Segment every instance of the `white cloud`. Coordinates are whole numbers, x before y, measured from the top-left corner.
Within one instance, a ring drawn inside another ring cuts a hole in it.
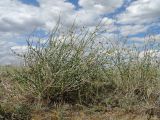
[[[120,15],[119,16],[118,18],[120,23],[128,24],[129,23],[133,24],[146,23],[154,22],[158,20],[160,15],[160,11],[159,7],[160,3],[160,0],[137,0],[133,2],[132,1],[131,5],[130,5],[127,7],[125,12]]]
[[[134,37],[130,38],[130,40],[140,42],[150,42],[148,41],[152,42],[151,41],[155,42],[155,44],[160,42],[160,35],[151,35],[153,36],[140,37]]]
[[[97,23],[98,20],[103,19],[99,16],[109,13],[114,12],[115,9],[120,7],[120,5],[121,7],[124,1],[122,0],[79,0],[79,5],[83,8],[81,9],[75,13],[77,15],[78,19],[79,22],[77,23],[83,23],[87,25],[92,25],[96,23]]]
[[[53,28],[56,23],[59,16],[60,14],[63,24],[72,24],[77,15],[77,21],[81,23],[94,23],[96,18],[99,18],[100,15],[114,11],[116,8],[121,6],[123,2],[123,0],[107,0],[109,1],[103,0],[98,1],[94,0],[79,0],[79,4],[84,8],[76,11],[75,6],[71,3],[64,0],[38,0],[40,6],[38,7],[24,4],[18,0],[6,0],[4,1],[0,1],[0,31],[3,32],[24,32],[29,31],[37,27],[45,28],[49,28],[49,29]]]
[[[125,25],[120,28],[121,34],[125,36],[129,35],[133,35],[138,33],[145,32],[149,27],[150,26],[142,25]]]
[[[20,46],[16,45],[18,46],[15,46],[11,47],[11,50],[15,51],[17,53],[22,53],[27,51],[28,47],[26,45]]]
[[[136,0],[134,1],[129,1],[130,5],[129,3],[127,7],[126,5],[126,10],[117,16],[117,22],[121,24],[122,24],[122,26],[120,30],[121,34],[125,36],[130,35],[134,35],[140,33],[148,33],[152,31],[149,31],[151,27],[158,26],[160,21],[160,11],[159,7],[160,3],[160,0]],[[131,40],[144,41],[144,38],[141,38],[137,37],[136,39],[134,38]]]
[[[112,12],[117,8],[121,6],[123,4],[123,0],[79,0],[79,5],[85,9],[86,10],[94,12],[96,15],[96,13],[101,14]]]
[[[31,30],[35,27],[39,26],[43,23],[39,20],[38,13],[38,9],[36,7],[23,4],[17,0],[7,0],[3,1],[0,1],[0,32],[11,32],[18,33],[25,32]]]
[[[10,48],[15,45],[17,45],[15,43],[11,42],[4,41],[0,41],[0,64],[8,65],[9,64],[15,64],[17,59],[12,53]]]
[[[102,20],[102,24],[108,25],[113,24],[114,24],[115,20],[107,17],[104,17]]]

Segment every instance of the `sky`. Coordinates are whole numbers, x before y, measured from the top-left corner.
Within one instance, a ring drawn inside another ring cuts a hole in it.
[[[45,33],[50,30],[56,25],[56,24],[60,14],[62,23],[67,26],[72,24],[75,19],[79,26],[86,26],[91,27],[95,25],[99,20],[102,20],[108,32],[109,37],[115,34],[118,26],[118,33],[123,36],[128,36],[131,41],[137,42],[137,44],[141,44],[144,40],[145,35],[149,33],[154,34],[155,38],[159,40],[160,34],[160,10],[159,8],[160,4],[160,0],[0,0],[0,64],[13,64],[16,62],[16,58],[14,56],[11,52],[11,48],[17,51],[22,51],[26,49],[25,41],[27,36],[34,30],[37,29],[37,33],[42,37]]]

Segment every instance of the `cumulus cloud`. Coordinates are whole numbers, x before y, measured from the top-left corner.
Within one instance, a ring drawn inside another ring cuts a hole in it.
[[[38,9],[36,7],[23,4],[20,1],[16,0],[7,0],[3,1],[0,1],[0,32],[12,32],[16,33],[25,32],[29,30],[33,29],[33,27],[39,26],[43,23],[39,20],[38,13]]]
[[[130,35],[132,35],[146,31],[149,27],[150,26],[142,25],[125,25],[123,26],[122,26],[120,30],[121,34],[125,36]]]
[[[160,43],[160,35],[158,34],[159,35],[155,35],[144,37],[132,37],[129,39],[133,41],[144,42],[150,42],[148,41],[152,42],[151,41],[155,43],[156,45],[156,43]]]
[[[147,33],[150,28],[154,26],[158,26],[158,25],[160,21],[160,11],[159,7],[160,3],[160,0],[133,0],[135,1],[130,0],[127,2],[131,4],[128,4],[123,12],[118,15],[117,16],[117,22],[122,25],[121,30],[120,29],[121,34],[126,36],[127,35],[134,35],[140,33]]]
[[[27,52],[28,46],[25,45],[21,46],[17,46],[19,45],[11,47],[11,51],[12,50],[17,53],[23,53],[24,52],[25,54],[26,50]]]
[[[133,24],[137,24],[141,23],[141,24],[154,22],[159,20],[160,12],[159,6],[160,4],[160,0],[137,0],[133,2],[126,8],[126,11],[118,16],[119,22],[125,24],[129,24],[129,23]]]
[[[71,3],[64,0],[38,0],[39,4],[39,7],[25,4],[21,2],[19,1],[21,0],[6,0],[4,1],[0,1],[0,29],[1,32],[24,32],[32,30],[34,28],[39,27],[43,28],[45,27],[50,29],[53,28],[56,23],[59,16],[59,14],[62,18],[63,24],[72,24],[77,15],[77,21],[81,23],[93,23],[95,20],[95,18],[99,18],[99,15],[101,15],[114,11],[115,9],[116,8],[121,6],[123,2],[123,0],[112,0],[108,0],[106,3],[106,0],[99,0],[101,1],[93,0],[79,0],[79,3],[83,8],[77,11],[75,10],[75,6]]]
[[[8,65],[9,64],[15,64],[15,62],[17,58],[13,56],[13,55],[10,48],[15,45],[17,45],[15,43],[11,42],[4,41],[0,41],[0,64]]]
[[[79,0],[79,5],[85,9],[86,10],[91,11],[96,13],[101,14],[112,12],[116,9],[114,8],[116,8],[120,7],[123,3],[123,0],[106,0],[108,1],[104,0]]]

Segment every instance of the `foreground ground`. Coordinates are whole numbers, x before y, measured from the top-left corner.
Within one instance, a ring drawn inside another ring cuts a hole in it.
[[[153,115],[153,116],[146,113],[141,113],[131,112],[127,112],[124,110],[116,108],[117,109],[112,110],[108,110],[104,111],[99,109],[99,110],[95,108],[83,110],[74,110],[74,108],[69,109],[67,105],[67,108],[66,106],[58,110],[39,111],[35,112],[32,113],[32,120],[159,120],[158,115]]]

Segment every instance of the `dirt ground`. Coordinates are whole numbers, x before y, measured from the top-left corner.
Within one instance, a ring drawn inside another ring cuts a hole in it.
[[[82,111],[72,111],[68,110],[68,111],[55,110],[52,110],[48,111],[38,111],[34,112],[32,116],[32,120],[160,120],[156,115],[152,115],[139,113],[125,112],[122,110],[115,110],[103,112],[95,112],[80,110]]]

